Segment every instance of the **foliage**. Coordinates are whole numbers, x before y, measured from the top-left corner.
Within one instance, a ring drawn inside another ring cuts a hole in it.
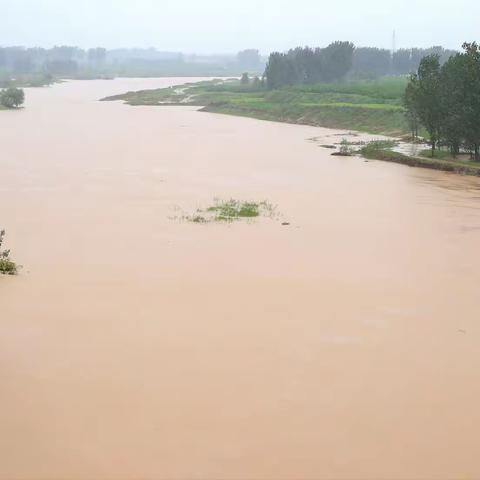
[[[391,146],[386,145],[383,141],[374,141],[369,143],[360,149],[361,155],[368,159],[379,160],[402,164],[413,167],[419,167],[457,173],[465,175],[480,176],[480,165],[469,162],[454,160],[439,158],[442,156],[438,154],[438,149],[435,153],[436,157],[432,159],[430,150],[421,152],[419,156],[408,156],[393,150]],[[430,154],[427,159],[425,156],[426,151]]]
[[[275,89],[287,85],[311,84],[319,82],[330,82],[342,79],[351,70],[354,48],[353,44],[349,42],[334,42],[324,49],[318,48],[314,50],[308,47],[298,47],[285,53],[274,52],[270,56],[266,67],[265,74],[267,81],[267,85],[269,89]]]
[[[23,104],[25,99],[24,91],[15,87],[10,87],[5,89],[0,92],[0,103],[3,107],[11,109],[13,108],[17,108]]]
[[[5,230],[1,230],[0,233],[0,274],[15,275],[18,269],[16,264],[10,258],[10,250],[2,250],[1,248],[4,240],[5,234]]]
[[[242,219],[251,219],[261,216],[274,217],[276,208],[266,201],[261,202],[245,201],[240,201],[232,199],[226,200],[216,199],[213,205],[204,210],[199,209],[192,215],[182,217],[186,220],[196,223],[206,223],[223,221],[230,222]]]
[[[451,159],[452,155],[450,151],[444,150],[439,150],[437,149],[434,154],[433,158],[444,159]],[[418,154],[419,156],[424,157],[431,157],[431,152],[430,148],[425,150],[421,150]]]
[[[86,50],[72,46],[57,46],[50,49],[15,47],[0,47],[0,85],[4,74],[8,81],[30,76],[57,75],[66,78],[80,78],[84,79],[107,78],[118,76],[144,77],[161,76],[238,76],[246,70],[258,75],[265,70],[264,60],[256,49],[244,50],[235,55],[219,55],[213,56],[185,55],[179,52],[171,52],[159,51],[153,48],[121,48],[110,50],[99,47]],[[351,68],[347,73],[351,78],[373,79],[388,75],[407,75],[416,71],[422,58],[430,54],[437,54],[442,64],[452,55],[456,53],[438,46],[425,49],[414,48],[397,50],[392,56],[389,50],[376,48],[362,47],[354,49],[351,56]],[[341,75],[341,71],[335,72],[336,68],[343,64],[341,70],[348,68],[350,54],[347,42],[337,42],[324,49],[297,48],[284,55],[296,58],[296,72],[289,72],[295,74],[306,74],[309,83],[329,81],[328,75]],[[27,86],[28,82],[20,82],[18,86]],[[347,54],[346,63],[341,57]],[[325,73],[327,78],[318,73]],[[327,64],[333,60],[333,64]]]
[[[416,104],[417,98],[417,83],[415,79],[406,85],[404,96],[404,103],[406,111],[405,113],[410,129],[413,141],[418,138],[420,120],[419,115]]]
[[[246,72],[244,73],[243,73],[240,80],[240,84],[243,85],[248,85],[250,82],[249,74]]]
[[[351,155],[355,152],[354,151],[348,140],[345,138],[343,138],[340,143],[340,146],[339,151],[340,155],[347,156]]]
[[[18,79],[33,77],[39,78],[43,75],[51,75],[63,78],[79,78],[83,79],[112,78],[116,76],[133,77],[187,76],[239,76],[245,69],[259,75],[264,69],[264,61],[257,50],[246,50],[235,55],[185,55],[179,52],[169,52],[159,51],[153,48],[125,48],[109,50],[99,47],[87,50],[70,46],[58,46],[51,48],[0,47],[0,85],[5,86],[26,86],[31,82]]]
[[[434,157],[437,144],[443,144],[449,147],[452,155],[456,156],[461,150],[470,151],[475,160],[480,161],[480,48],[475,42],[463,44],[463,52],[452,56],[441,66],[438,55],[427,56],[422,60],[417,74],[413,74],[405,94],[405,107],[410,120],[418,118],[428,131],[432,148],[431,156]]]
[[[443,114],[442,111],[440,81],[440,64],[438,55],[429,55],[422,60],[417,74],[412,74],[410,81],[406,91],[406,107],[412,118],[417,116],[428,131],[432,148],[432,157],[438,141],[439,141]]]

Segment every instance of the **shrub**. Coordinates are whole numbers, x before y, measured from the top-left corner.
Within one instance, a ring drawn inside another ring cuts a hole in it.
[[[13,87],[10,87],[0,92],[0,104],[5,107],[10,109],[17,108],[23,104],[25,99],[24,90]]]
[[[340,147],[339,152],[341,155],[348,156],[352,155],[354,152],[350,144],[347,139],[343,138],[340,144]]]

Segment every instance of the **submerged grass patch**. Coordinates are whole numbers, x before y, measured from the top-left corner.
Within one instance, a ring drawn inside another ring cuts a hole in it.
[[[276,213],[276,207],[267,201],[258,202],[252,201],[241,201],[233,199],[225,200],[215,199],[214,204],[205,209],[198,209],[194,214],[182,216],[182,219],[195,223],[227,222],[231,222],[243,219],[252,219],[263,216],[264,217],[273,218]]]
[[[5,230],[1,230],[0,233],[0,274],[13,275],[17,274],[18,270],[18,267],[15,262],[10,259],[10,250],[1,250],[1,249],[5,235]]]
[[[15,275],[18,273],[18,269],[16,264],[12,260],[3,258],[0,258],[0,274],[9,275]]]

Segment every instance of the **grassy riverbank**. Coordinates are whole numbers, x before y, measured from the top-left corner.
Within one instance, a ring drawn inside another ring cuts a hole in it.
[[[394,151],[390,146],[386,146],[381,142],[371,142],[359,150],[359,154],[368,159],[387,161],[415,167],[427,168],[437,170],[451,172],[465,175],[480,176],[480,164],[472,161],[447,158],[432,158],[425,155],[426,152],[421,152],[420,156],[410,156]]]
[[[235,80],[202,82],[185,86],[135,92],[109,97],[103,100],[122,100],[131,105],[189,105],[202,106],[204,111],[244,116],[268,120],[333,128],[358,130],[376,134],[401,136],[408,133],[408,127],[403,114],[402,97],[407,80],[399,77],[376,81],[361,81],[337,84],[325,84],[290,87],[278,90],[270,91],[253,84],[245,86]]]
[[[249,117],[260,119],[340,129],[354,130],[394,137],[408,137],[409,131],[402,104],[403,95],[407,81],[405,78],[386,78],[378,81],[364,81],[291,87],[269,91],[258,85],[240,85],[238,80],[215,80],[167,88],[131,92],[101,99],[105,101],[121,100],[130,105],[180,105],[201,106],[203,111]],[[471,175],[480,176],[480,165],[466,159],[453,159],[439,151],[435,158],[429,158],[427,150],[418,156],[409,156],[396,152],[383,143],[374,142],[362,148],[359,153],[366,158],[393,162],[413,166]]]

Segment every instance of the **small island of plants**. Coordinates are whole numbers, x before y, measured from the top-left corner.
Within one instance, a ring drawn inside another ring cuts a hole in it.
[[[2,245],[4,240],[5,234],[5,230],[1,230],[0,233],[0,274],[13,275],[18,274],[18,267],[16,263],[10,259],[10,250],[2,250]]]
[[[259,202],[249,201],[239,201],[234,199],[226,200],[215,199],[214,204],[206,209],[198,209],[193,215],[184,215],[181,219],[195,223],[227,222],[231,222],[243,219],[253,219],[262,216],[272,218],[275,216],[275,206],[266,201]]]

